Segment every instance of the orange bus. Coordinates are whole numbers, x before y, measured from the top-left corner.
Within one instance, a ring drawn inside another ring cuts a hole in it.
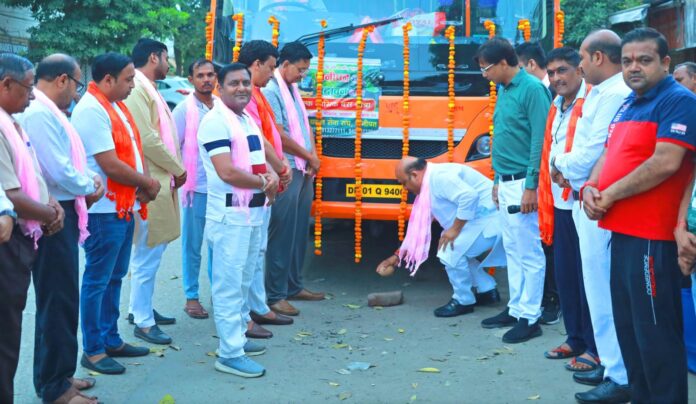
[[[327,21],[325,50],[322,173],[323,177],[322,218],[353,219],[355,212],[355,160],[355,80],[358,40],[361,26],[375,24],[374,32],[369,35],[364,54],[364,102],[362,144],[363,219],[394,220],[398,219],[401,188],[393,177],[396,163],[402,156],[402,114],[404,65],[402,25],[411,22],[410,43],[410,117],[409,154],[437,162],[448,162],[448,63],[449,43],[444,32],[449,25],[455,27],[455,94],[454,161],[468,164],[491,176],[489,125],[490,113],[488,93],[491,87],[472,60],[476,49],[489,38],[483,22],[491,19],[496,25],[496,33],[516,44],[525,41],[517,23],[522,19],[530,20],[532,41],[539,41],[549,50],[554,42],[554,17],[559,6],[557,0],[217,0],[212,0],[211,9],[214,15],[214,35],[213,60],[218,63],[230,63],[235,35],[234,14],[244,13],[243,40],[260,39],[271,41],[272,30],[268,20],[273,15],[279,22],[279,44],[300,39],[316,55],[321,20]],[[311,70],[300,86],[311,116],[314,110],[315,70]]]

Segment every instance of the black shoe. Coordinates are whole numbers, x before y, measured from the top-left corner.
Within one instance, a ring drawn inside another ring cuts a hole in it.
[[[81,366],[87,369],[103,374],[113,375],[125,373],[126,369],[125,367],[113,359],[107,356],[95,363],[91,362],[83,352],[81,360]]]
[[[474,310],[474,304],[466,305],[459,304],[455,299],[451,299],[447,304],[438,308],[434,310],[434,315],[437,317],[452,317],[460,315],[472,313]]]
[[[542,335],[542,331],[537,321],[531,325],[527,322],[530,320],[521,317],[515,326],[504,334],[502,340],[506,343],[519,343],[527,341],[531,339]]]
[[[150,327],[149,331],[145,332],[140,328],[136,326],[134,329],[134,336],[142,339],[148,342],[155,344],[166,345],[171,344],[172,338],[165,333],[156,325]]]
[[[550,295],[543,301],[543,310],[539,322],[544,325],[551,325],[559,323],[561,318],[561,312],[560,303],[558,297],[554,295]]]
[[[607,379],[593,389],[586,392],[576,393],[575,397],[578,403],[585,404],[595,403],[610,404],[628,403],[631,399],[630,390],[628,386],[622,386],[608,379]]]
[[[506,327],[515,325],[517,323],[517,319],[509,315],[509,308],[504,308],[506,309],[496,316],[485,319],[481,322],[481,327],[489,329]]]
[[[476,293],[475,295],[476,301],[476,305],[492,305],[500,302],[501,298],[497,288],[495,288],[489,291],[481,293]]]
[[[155,321],[156,325],[171,325],[176,323],[176,318],[172,317],[167,317],[162,315],[155,310],[153,308],[153,314]],[[132,313],[131,312],[128,316],[128,320],[130,324],[134,324],[134,317]]]
[[[574,381],[581,384],[596,386],[602,383],[604,379],[604,375],[605,367],[599,364],[596,369],[588,372],[574,372],[573,377]]]
[[[106,354],[112,357],[134,357],[147,356],[150,352],[149,348],[145,347],[134,346],[126,343],[120,349],[106,348]]]

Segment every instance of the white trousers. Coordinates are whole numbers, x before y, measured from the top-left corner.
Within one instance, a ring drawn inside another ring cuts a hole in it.
[[[599,227],[597,221],[590,220],[581,208],[580,203],[576,201],[573,205],[573,217],[578,234],[583,274],[583,280],[598,355],[605,368],[604,378],[608,378],[621,385],[628,384],[627,375],[617,337],[611,301],[610,274],[610,250],[611,232]]]
[[[447,273],[453,292],[452,298],[462,305],[468,305],[476,303],[475,296],[472,291],[472,286],[476,287],[478,293],[483,293],[491,290],[496,287],[496,280],[481,267],[481,262],[475,258],[493,247],[496,237],[486,238],[481,234],[459,261],[454,267],[445,265],[445,269]]]
[[[234,358],[244,355],[245,333],[247,329],[243,311],[244,302],[249,290],[258,260],[261,241],[262,226],[243,226],[208,220],[206,224],[208,245],[213,249],[212,272],[212,296],[215,322],[219,339],[219,350],[221,358]]]
[[[537,212],[525,214],[521,213],[509,214],[506,206],[520,205],[524,189],[525,179],[521,179],[499,183],[498,194],[502,227],[503,244],[506,252],[510,299],[508,305],[510,315],[516,318],[525,318],[529,320],[529,325],[535,323],[541,315],[541,303],[543,292],[546,260],[541,243]]]
[[[243,311],[245,322],[251,321],[250,310],[260,315],[264,315],[270,312],[267,302],[265,287],[265,259],[268,241],[268,228],[270,220],[271,208],[267,208],[264,217],[264,222],[261,228],[261,237],[260,246],[258,257],[252,278],[252,282],[249,289],[248,295],[245,299]]]
[[[137,226],[138,230],[133,242],[134,243],[130,262],[131,284],[129,311],[134,317],[134,323],[141,328],[147,328],[155,325],[155,321],[153,313],[153,298],[156,274],[160,266],[160,264],[168,243],[159,244],[151,248],[147,246],[147,241],[149,230],[149,222],[136,214],[131,216],[137,221]]]

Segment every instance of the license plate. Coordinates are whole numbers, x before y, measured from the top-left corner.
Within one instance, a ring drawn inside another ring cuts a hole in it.
[[[362,194],[363,198],[373,198],[396,199],[401,199],[401,185],[377,184],[362,184]],[[346,184],[346,197],[355,198],[355,192],[356,188],[354,184]]]

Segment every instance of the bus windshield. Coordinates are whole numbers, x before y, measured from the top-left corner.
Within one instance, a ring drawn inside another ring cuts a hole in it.
[[[244,13],[244,40],[257,39],[271,40],[271,29],[267,21],[270,16],[275,16],[280,22],[280,34],[279,41],[283,43],[296,40],[302,36],[318,31],[322,19],[326,20],[330,29],[362,24],[392,18],[400,18],[399,20],[376,28],[369,38],[372,43],[402,43],[402,26],[410,21],[413,27],[410,36],[413,43],[428,43],[445,41],[444,33],[447,26],[455,26],[457,43],[482,43],[487,39],[488,33],[482,24],[486,20],[492,20],[496,25],[496,33],[516,43],[524,41],[517,27],[519,19],[530,19],[533,41],[541,40],[545,35],[545,0],[528,1],[508,0],[470,0],[469,22],[466,17],[465,0],[276,0],[224,0],[222,14],[230,19],[233,14]],[[359,31],[331,40],[353,44],[359,41]],[[233,35],[234,31],[230,29],[229,34]]]

